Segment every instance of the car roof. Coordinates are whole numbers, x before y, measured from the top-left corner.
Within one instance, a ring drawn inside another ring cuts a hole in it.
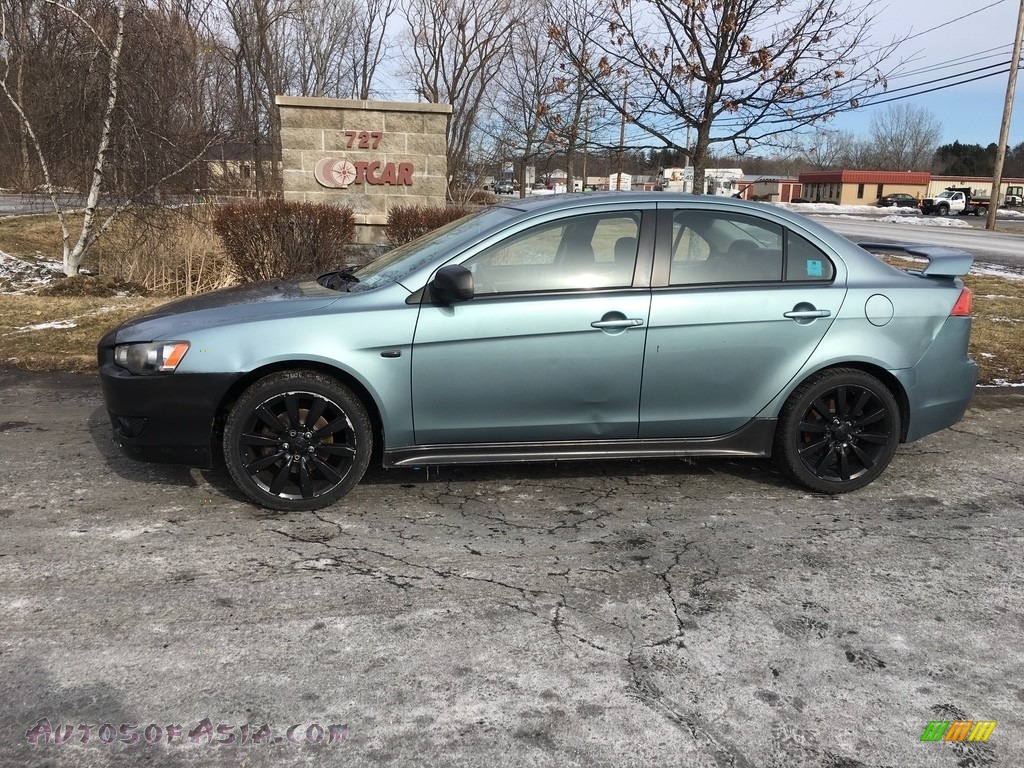
[[[575,209],[593,208],[596,204],[611,207],[653,203],[675,204],[684,203],[722,211],[776,216],[794,223],[798,222],[805,225],[812,222],[802,214],[781,206],[731,197],[656,191],[600,191],[585,193],[568,193],[502,200],[493,205],[497,207],[532,216],[540,213],[567,211]]]

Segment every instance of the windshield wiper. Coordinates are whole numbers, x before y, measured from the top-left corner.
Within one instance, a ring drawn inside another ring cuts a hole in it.
[[[349,290],[348,285],[359,282],[359,278],[352,273],[364,265],[350,265],[343,269],[326,273],[319,276],[316,280],[318,284],[331,290],[340,291],[344,287]]]

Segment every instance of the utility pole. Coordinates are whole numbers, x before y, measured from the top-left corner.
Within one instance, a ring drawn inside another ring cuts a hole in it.
[[[1015,38],[1011,60],[1008,82],[994,172],[993,184],[990,195],[990,202],[986,225],[986,230],[994,230],[1001,186],[1003,169],[1005,158],[1018,70],[1024,33],[1024,0],[1021,0]]]
[[[581,191],[586,191],[587,183],[587,160],[589,140],[590,105],[589,100],[585,105],[584,132],[584,138],[582,156],[582,174],[583,178]]]
[[[625,135],[628,79],[624,79],[621,115],[618,161],[617,164],[616,191],[621,190],[622,180]],[[1024,8],[1024,0],[1021,0],[1022,4],[1022,8]]]

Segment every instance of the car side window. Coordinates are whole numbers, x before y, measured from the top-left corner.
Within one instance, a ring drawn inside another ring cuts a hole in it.
[[[640,219],[640,212],[615,212],[570,217],[539,225],[507,239],[481,252],[462,264],[473,273],[475,295],[624,287],[631,286],[636,261]]]
[[[745,215],[685,209],[674,211],[672,225],[672,257],[669,280],[671,285],[781,281],[783,274],[783,227]]]
[[[789,230],[787,234],[786,274],[786,281],[815,281],[828,282],[834,279],[835,272],[833,264],[823,252],[803,237]]]

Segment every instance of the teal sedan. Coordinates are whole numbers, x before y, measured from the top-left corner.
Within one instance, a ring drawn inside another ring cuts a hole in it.
[[[972,398],[978,368],[967,356],[972,296],[959,279],[973,263],[966,252],[932,246],[866,246],[899,251],[921,260],[920,270],[900,270],[799,214],[773,206],[727,198],[659,193],[599,193],[507,201],[466,217],[365,265],[307,280],[249,284],[165,305],[106,334],[98,346],[101,379],[116,442],[134,459],[210,466],[220,453],[240,490],[258,504],[277,510],[312,510],[335,503],[359,482],[374,455],[387,467],[590,459],[705,456],[771,457],[788,478],[814,491],[832,494],[860,489],[884,472],[898,446],[955,424]]]

